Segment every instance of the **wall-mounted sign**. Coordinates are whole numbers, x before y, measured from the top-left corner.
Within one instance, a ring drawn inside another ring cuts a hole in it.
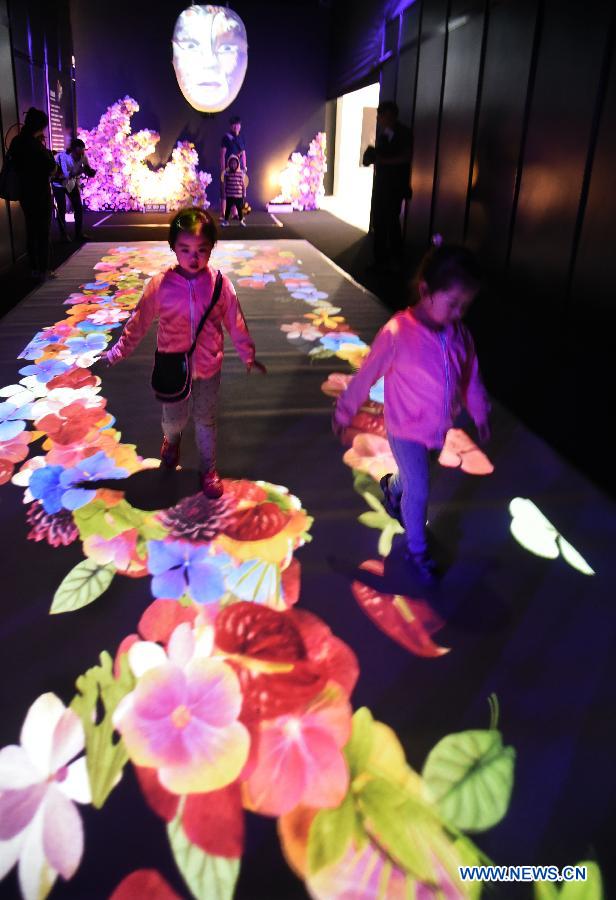
[[[236,97],[242,85],[247,67],[248,46],[245,27],[239,16],[232,10],[226,7],[210,5],[193,5],[182,12],[176,22],[173,35],[173,65],[180,88],[187,101],[196,109],[203,112],[219,112],[229,106]]]

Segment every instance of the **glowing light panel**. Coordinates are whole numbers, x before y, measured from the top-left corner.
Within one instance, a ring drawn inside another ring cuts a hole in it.
[[[203,112],[218,112],[227,108],[238,95],[246,73],[248,58],[248,46],[245,26],[239,16],[232,10],[226,7],[211,5],[193,5],[182,12],[176,22],[172,39],[173,55],[173,64],[179,86],[186,100],[196,109]]]

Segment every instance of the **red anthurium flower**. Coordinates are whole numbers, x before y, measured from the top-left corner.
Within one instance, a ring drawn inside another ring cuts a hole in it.
[[[249,508],[239,510],[231,517],[231,521],[223,528],[224,533],[234,540],[243,541],[254,541],[265,540],[279,533],[286,525],[290,517],[282,511],[278,505],[272,502],[263,502]]]
[[[413,654],[425,657],[437,657],[449,652],[447,648],[436,645],[429,636],[441,628],[445,623],[424,600],[416,600],[400,595],[384,594],[359,581],[354,581],[351,586],[354,597],[364,611],[382,631]],[[368,560],[360,565],[360,569],[382,577],[384,573],[384,564],[382,560]]]
[[[347,696],[351,694],[359,676],[359,662],[350,647],[334,635],[329,627],[315,615],[305,610],[295,609],[289,613],[291,618],[300,631],[310,661],[317,664],[324,675],[341,686]]]
[[[288,611],[280,612],[248,602],[239,602],[231,605],[220,612],[215,623],[215,646],[226,654],[229,663],[233,665],[239,678],[244,700],[240,720],[248,722],[271,718],[302,709],[323,690],[328,680],[328,673],[310,660],[300,631]]]
[[[353,419],[350,425],[344,429],[341,443],[346,447],[351,447],[354,439],[357,435],[362,434],[376,435],[383,438],[387,437],[384,422],[384,416],[381,414],[374,414],[364,411],[360,411]]]
[[[109,900],[142,900],[146,898],[150,900],[182,900],[181,896],[174,891],[158,871],[151,869],[139,869],[125,877],[112,894]]]

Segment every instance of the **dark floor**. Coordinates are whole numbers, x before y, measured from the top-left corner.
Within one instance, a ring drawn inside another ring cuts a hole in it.
[[[269,377],[247,381],[233,353],[225,362],[220,421],[221,468],[232,477],[260,478],[288,486],[314,518],[313,541],[296,552],[302,567],[301,605],[319,615],[358,655],[362,674],[353,698],[354,707],[366,704],[398,733],[412,765],[420,768],[428,750],[444,733],[488,725],[487,695],[498,694],[504,738],[518,753],[511,811],[502,823],[476,840],[498,864],[569,864],[598,854],[608,875],[612,856],[609,838],[616,778],[613,765],[614,635],[613,597],[616,512],[610,500],[497,403],[494,410],[494,438],[489,451],[497,468],[490,478],[474,478],[440,467],[435,474],[430,514],[439,556],[449,567],[442,585],[428,599],[446,623],[436,638],[452,651],[436,660],[412,656],[379,631],[354,602],[348,583],[360,561],[376,557],[377,532],[357,522],[366,505],[352,487],[352,474],[330,432],[330,402],[319,389],[329,372],[345,369],[340,359],[308,360],[304,351],[281,333],[280,324],[297,320],[306,309],[277,282],[260,292],[238,283],[238,292]],[[79,544],[57,549],[27,541],[22,488],[7,484],[1,488],[0,521],[5,557],[3,571],[4,604],[0,680],[4,697],[1,745],[15,740],[28,702],[47,689],[70,698],[75,675],[93,663],[103,648],[113,651],[150,600],[148,579],[118,579],[99,601],[73,614],[47,617],[50,598],[67,571],[81,558]],[[160,822],[147,811],[129,772],[100,813],[86,807],[86,855],[75,879],[54,889],[61,898],[103,900],[122,875],[134,868],[156,866],[181,891]],[[379,302],[340,273],[312,246],[289,238],[291,229],[306,230],[317,247],[317,236],[340,256],[357,252],[364,239],[323,216],[303,214],[279,229],[266,224],[224,233],[262,253],[264,242],[280,241],[365,340],[369,341],[388,313]],[[103,222],[94,232],[105,240],[87,245],[58,270],[58,276],[17,305],[0,324],[0,384],[15,380],[17,354],[38,329],[64,318],[63,298],[92,278],[93,266],[111,243],[164,237],[162,228],[102,232]],[[160,439],[158,410],[147,389],[152,350],[152,338],[124,366],[103,372],[103,392],[127,443],[136,443],[142,456],[156,456]],[[247,851],[237,896],[243,900],[298,900],[307,894],[282,861],[272,820],[250,816]],[[508,506],[513,497],[530,498],[598,573],[584,576],[562,558],[542,560],[512,539]],[[388,594],[409,590],[397,560],[398,542],[381,586]],[[13,898],[14,881],[0,884],[0,895]],[[490,893],[495,898],[518,896],[500,887]],[[190,448],[186,466],[196,465]]]

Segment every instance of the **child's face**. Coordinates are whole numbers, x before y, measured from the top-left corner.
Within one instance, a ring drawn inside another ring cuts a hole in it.
[[[238,166],[238,162],[236,159],[232,159],[229,163],[229,167],[232,172],[236,171]]]
[[[204,237],[200,235],[186,234],[181,233],[178,237],[173,248],[180,267],[191,274],[196,274],[207,267],[211,254],[213,248],[210,242]]]
[[[426,283],[421,283],[420,288],[420,294],[423,310],[434,325],[438,327],[443,327],[460,321],[468,310],[476,295],[477,291],[458,284],[454,284],[445,289],[429,292]]]

